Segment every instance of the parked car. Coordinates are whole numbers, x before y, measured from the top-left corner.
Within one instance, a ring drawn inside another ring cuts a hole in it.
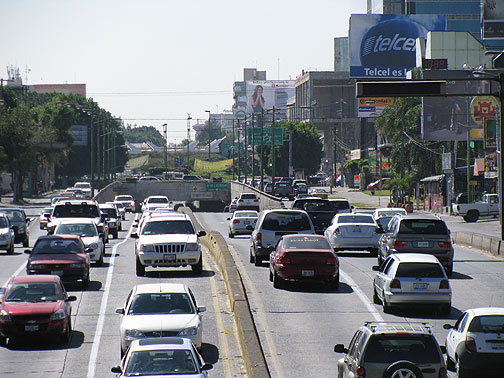
[[[203,180],[203,178],[199,176],[195,175],[190,175],[186,174],[183,176],[183,180],[196,181]]]
[[[114,204],[99,204],[100,213],[104,216],[108,226],[109,232],[115,240],[118,238],[118,232],[121,227],[121,220],[116,208]]]
[[[154,176],[143,176],[138,179],[138,182],[148,182],[157,181],[161,181],[160,179]]]
[[[330,289],[337,289],[339,286],[339,259],[335,254],[326,237],[319,235],[295,234],[283,235],[277,244],[275,250],[270,254],[269,269],[270,267],[269,278],[275,288],[282,288],[286,282],[294,280],[303,282],[312,281],[320,281],[325,283]]]
[[[451,301],[452,293],[448,278],[442,266],[435,256],[431,255],[412,253],[391,254],[381,267],[375,266],[372,270],[378,270],[373,282],[373,299],[375,304],[382,304],[384,312],[389,312],[392,306],[431,305],[438,306],[442,314],[449,314],[451,310]]]
[[[135,199],[130,195],[118,195],[114,197],[114,202],[118,202],[122,203],[125,208],[126,211],[131,212],[135,212],[136,204]]]
[[[466,222],[476,222],[480,217],[485,216],[489,216],[498,217],[500,212],[499,198],[499,194],[484,194],[479,202],[471,203],[456,203],[452,205],[452,211],[453,215],[461,215]]]
[[[39,215],[39,226],[41,230],[43,230],[47,228],[47,225],[49,221],[51,213],[52,213],[53,209],[52,207],[47,207],[42,209]]]
[[[258,211],[260,210],[259,201],[259,197],[254,193],[241,193],[237,201],[237,210],[253,210]]]
[[[451,240],[450,232],[444,221],[436,216],[432,215],[404,215],[396,214],[390,221],[385,229],[384,229],[379,241],[378,266],[391,254],[398,253],[418,253],[431,254],[437,257],[446,270],[448,276],[451,276],[453,269],[453,260],[454,252]]]
[[[198,305],[192,292],[187,285],[172,283],[154,283],[137,285],[131,290],[123,307],[117,308],[116,313],[121,314],[120,331],[121,357],[125,354],[132,341],[150,337],[157,337],[174,336],[188,338],[200,351],[202,344],[202,325],[201,313],[206,311],[206,307]]]
[[[314,234],[315,232],[313,225],[307,213],[302,210],[291,210],[271,209],[260,212],[255,228],[251,235],[250,242],[250,262],[257,266],[261,265],[263,260],[268,259],[269,261],[269,256],[282,236],[289,234]]]
[[[15,234],[14,229],[10,223],[9,219],[6,215],[0,214],[0,249],[3,249],[7,251],[7,254],[14,254]]]
[[[373,217],[378,225],[383,229],[385,229],[392,217],[397,214],[407,215],[407,211],[403,208],[378,208],[373,211]]]
[[[230,221],[228,235],[230,238],[234,238],[235,235],[250,235],[254,228],[258,218],[258,212],[253,210],[236,210],[230,218],[226,219]]]
[[[387,187],[386,181],[390,180],[390,178],[381,178],[367,185],[367,190],[373,192],[378,189],[385,188]]]
[[[10,279],[3,293],[0,297],[0,345],[5,345],[7,339],[25,338],[31,336],[38,336],[42,337],[55,336],[65,343],[69,341],[72,330],[71,319],[72,313],[71,302],[76,300],[76,296],[68,296],[60,278],[55,275],[36,275],[32,276],[17,276]]]
[[[95,262],[97,266],[102,266],[105,253],[105,246],[100,236],[96,225],[92,220],[88,219],[77,220],[67,219],[69,220],[64,220],[59,223],[55,230],[54,235],[79,235],[84,244],[87,253],[91,261]]]
[[[325,235],[329,240],[335,252],[346,250],[368,250],[372,255],[376,256],[378,249],[378,244],[380,235],[378,226],[370,214],[337,213],[325,231]]]
[[[346,355],[337,361],[338,378],[354,378],[358,377],[375,378],[401,378],[405,377],[418,378],[447,378],[447,372],[442,354],[445,349],[440,347],[433,334],[430,326],[425,323],[400,323],[367,322],[359,328],[352,338],[347,349],[343,344],[336,344],[333,350],[337,353],[342,353]]]
[[[0,214],[5,214],[8,218],[11,225],[15,233],[15,243],[22,243],[23,247],[29,247],[29,229],[28,224],[29,220],[26,216],[24,209],[20,208],[0,208]]]
[[[455,325],[446,324],[442,327],[450,330],[447,335],[446,340],[446,362],[448,370],[456,370],[460,378],[470,378],[480,376],[490,377],[493,376],[500,376],[504,370],[504,308],[500,307],[489,307],[487,308],[477,308],[469,309],[463,312],[456,321]]]
[[[158,376],[170,376],[175,377],[188,376],[196,378],[203,378],[207,377],[206,371],[214,367],[210,364],[207,364],[192,343],[190,339],[175,337],[157,337],[137,340],[133,340],[127,352],[122,361],[120,366],[115,366],[110,370],[114,373],[119,373],[118,377],[147,376],[151,377]]]
[[[90,273],[90,258],[80,237],[75,235],[47,235],[38,238],[32,250],[24,250],[29,256],[26,266],[26,274],[31,275],[49,274],[59,276],[63,282],[71,282],[69,283],[81,282],[83,288],[89,287]]]

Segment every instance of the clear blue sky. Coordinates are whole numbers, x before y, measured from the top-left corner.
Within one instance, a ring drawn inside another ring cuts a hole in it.
[[[252,67],[267,71],[267,79],[293,79],[303,70],[333,70],[333,37],[348,36],[349,15],[353,13],[366,13],[366,0],[259,0],[253,1],[231,0],[12,0],[3,0],[0,6],[2,17],[0,29],[3,40],[0,56],[0,77],[7,78],[6,67],[12,65],[19,67],[25,84],[58,83],[86,83],[88,97],[92,97],[102,107],[131,124],[160,126],[166,122],[169,126],[168,141],[179,143],[185,136],[187,112],[195,119],[206,119],[208,115],[205,111],[219,112],[232,107],[232,83],[242,79],[243,68]]]

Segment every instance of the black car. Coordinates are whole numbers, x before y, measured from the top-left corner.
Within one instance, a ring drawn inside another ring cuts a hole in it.
[[[24,210],[20,208],[1,208],[0,213],[6,214],[10,222],[13,227],[15,234],[15,243],[22,243],[24,248],[29,246],[29,232],[28,225],[29,219],[27,218]]]

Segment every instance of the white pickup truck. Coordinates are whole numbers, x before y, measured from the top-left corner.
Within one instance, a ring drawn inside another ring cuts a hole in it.
[[[475,222],[482,216],[499,216],[499,210],[500,210],[498,194],[484,194],[482,197],[482,201],[474,203],[464,204],[453,204],[452,209],[452,214],[462,216],[466,222]]]

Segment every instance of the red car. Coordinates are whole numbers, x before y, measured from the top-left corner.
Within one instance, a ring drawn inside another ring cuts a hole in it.
[[[84,288],[89,287],[90,271],[90,258],[80,237],[76,235],[47,235],[38,238],[32,250],[27,250],[24,252],[30,255],[26,266],[26,271],[28,275],[39,274],[48,274],[60,276],[61,280],[66,283],[70,283],[81,282]]]
[[[335,254],[326,237],[321,235],[301,234],[284,235],[279,241],[275,249],[270,255],[270,272],[269,277],[275,288],[282,287],[287,280],[308,281],[319,281],[326,282],[331,289],[337,289],[339,286],[339,259]]]
[[[0,344],[5,346],[7,338],[19,338],[33,335],[38,336],[54,335],[60,338],[62,342],[68,342],[72,330],[71,321],[71,302],[76,300],[76,296],[68,296],[59,277],[54,275],[34,275],[32,276],[20,276],[12,278],[8,283],[0,299]]]

